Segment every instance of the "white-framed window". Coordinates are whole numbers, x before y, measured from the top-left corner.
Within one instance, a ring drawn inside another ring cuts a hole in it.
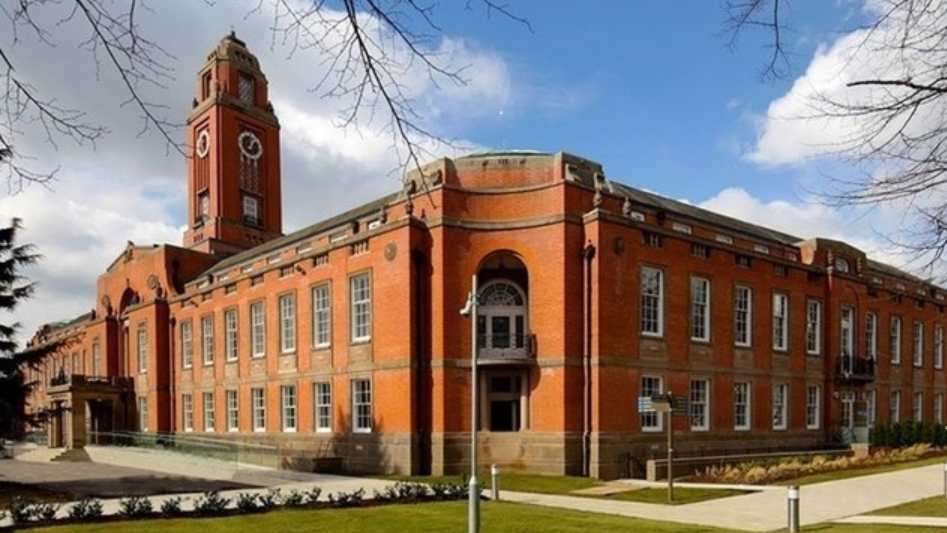
[[[787,294],[778,292],[773,294],[772,321],[773,332],[772,345],[774,350],[788,350],[788,330],[789,308],[789,298]]]
[[[266,432],[266,405],[265,390],[262,388],[251,388],[251,404],[252,410],[253,432]]]
[[[181,398],[182,412],[182,424],[185,432],[193,432],[194,428],[193,396],[190,394],[183,394]]]
[[[809,299],[811,300],[807,300],[806,313],[806,352],[810,355],[817,355],[821,353],[822,347],[822,338],[821,340],[822,327],[821,323],[822,319],[822,301]]]
[[[139,421],[139,427],[141,432],[147,432],[149,428],[149,421],[148,398],[145,396],[139,396],[138,399]]]
[[[919,367],[923,366],[923,348],[924,332],[923,323],[915,321],[913,324],[913,362],[914,366]]]
[[[913,394],[912,409],[912,420],[918,422],[923,421],[923,406],[924,396],[923,392],[916,392]]]
[[[868,426],[872,427],[875,425],[877,417],[877,394],[875,390],[865,390],[866,417]]]
[[[353,432],[358,433],[370,433],[372,430],[372,398],[371,381],[367,379],[353,379],[351,382],[352,394],[352,424]]]
[[[784,383],[780,383],[775,385],[772,391],[772,425],[774,430],[783,430],[787,428],[788,389],[788,384]]]
[[[139,365],[139,373],[145,373],[148,369],[148,342],[147,321],[140,321],[137,326],[137,354]],[[78,372],[78,368],[74,364],[74,370]]]
[[[943,411],[944,407],[944,393],[938,392],[934,394],[933,414],[933,418],[936,423],[940,424],[944,423]]]
[[[749,347],[752,343],[752,289],[746,286],[736,285],[734,292],[734,343],[738,346]]]
[[[250,317],[251,353],[254,358],[265,356],[265,348],[266,342],[265,333],[266,329],[265,324],[266,319],[265,314],[265,302],[261,300],[251,303],[250,308]]]
[[[331,342],[331,292],[329,283],[323,283],[312,288],[312,332],[313,345],[318,348],[322,348],[330,346]]]
[[[238,317],[236,308],[232,308],[224,311],[225,341],[225,356],[227,361],[236,361],[238,358],[238,345],[239,341],[238,328]]]
[[[690,383],[690,429],[696,431],[705,431],[709,429],[710,395],[709,379],[692,379]]]
[[[734,382],[734,430],[749,430],[751,427],[752,416],[751,403],[752,391],[750,382]]]
[[[893,423],[900,422],[901,400],[901,391],[895,390],[890,393],[889,412],[889,423]]]
[[[942,369],[944,365],[944,325],[936,325],[934,331],[934,365],[935,369]]]
[[[284,385],[280,387],[281,393],[281,425],[283,432],[297,432],[297,404],[296,387],[293,385]]]
[[[821,415],[821,387],[817,385],[809,385],[806,390],[806,429],[817,429],[820,427]]]
[[[840,322],[840,346],[843,357],[850,357],[854,355],[854,333],[853,329],[854,323],[854,312],[853,308],[846,306],[841,307]]]
[[[872,312],[868,312],[866,315],[865,334],[865,343],[866,357],[873,360],[877,358],[878,322],[876,313]]]
[[[92,346],[92,375],[95,377],[102,377],[101,362],[101,347],[100,343],[96,340]]]
[[[691,340],[698,341],[710,341],[710,318],[711,288],[709,279],[701,277],[692,277],[690,285],[691,309],[690,317],[691,321]]]
[[[371,291],[370,278],[368,273],[364,273],[350,278],[350,294],[351,338],[352,342],[364,342],[370,340],[371,336]]]
[[[182,363],[183,368],[191,368],[193,363],[193,327],[191,319],[181,322],[180,328]]]
[[[260,223],[259,202],[257,197],[249,195],[243,195],[243,214],[246,221],[253,225],[257,225]]]
[[[641,267],[641,303],[640,307],[641,313],[641,334],[648,336],[663,336],[664,332],[664,274],[662,270],[650,267]]]
[[[663,394],[663,378],[658,376],[641,376],[641,397],[648,397]],[[657,431],[661,431],[663,427],[663,418],[660,413],[652,412],[640,413],[642,431],[648,432]]]
[[[235,432],[239,431],[239,407],[238,390],[225,390],[226,404],[226,414],[227,430],[230,432]]]
[[[280,349],[281,353],[288,353],[296,351],[296,302],[295,293],[288,293],[280,296],[278,300],[280,313]]]
[[[212,365],[214,362],[214,320],[213,315],[206,315],[201,318],[202,336],[202,360],[204,365]]]
[[[902,327],[902,319],[898,316],[891,317],[890,336],[891,364],[900,364],[901,360],[902,344],[902,337],[901,333]]]
[[[215,409],[214,392],[202,392],[202,397],[204,420],[204,432],[214,432],[216,427],[215,418]]]
[[[332,409],[331,386],[330,382],[316,382],[314,386],[315,412],[316,432],[332,432]]]

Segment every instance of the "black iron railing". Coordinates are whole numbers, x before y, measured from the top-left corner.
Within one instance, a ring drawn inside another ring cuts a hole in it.
[[[875,374],[875,360],[872,358],[848,355],[844,355],[837,358],[836,371],[837,377],[848,380],[865,380],[870,381],[874,380]]]

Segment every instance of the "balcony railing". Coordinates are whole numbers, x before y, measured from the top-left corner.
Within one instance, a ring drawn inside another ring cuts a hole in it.
[[[62,388],[92,386],[102,386],[121,387],[126,388],[131,386],[132,379],[128,378],[116,377],[94,376],[75,374],[68,374],[60,373],[50,378],[48,384],[49,388]]]
[[[477,341],[478,347],[478,358],[496,360],[526,360],[535,358],[535,351],[536,343],[535,334],[478,335]]]
[[[875,377],[875,360],[872,358],[848,355],[837,357],[836,372],[836,377],[843,380],[852,381],[873,381]]]

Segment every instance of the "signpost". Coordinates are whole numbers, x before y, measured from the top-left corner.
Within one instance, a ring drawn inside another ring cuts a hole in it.
[[[637,404],[639,413],[664,413],[667,430],[667,503],[673,503],[674,494],[673,477],[673,432],[672,415],[689,415],[689,403],[687,397],[676,397],[670,391],[666,395],[638,396]]]

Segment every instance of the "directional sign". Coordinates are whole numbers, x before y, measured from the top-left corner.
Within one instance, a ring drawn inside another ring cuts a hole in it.
[[[685,414],[689,414],[689,400],[685,397],[673,397],[671,403],[672,409],[672,413],[678,415]]]
[[[651,397],[639,396],[637,400],[637,408],[639,413],[648,413],[655,412],[653,404]]]

